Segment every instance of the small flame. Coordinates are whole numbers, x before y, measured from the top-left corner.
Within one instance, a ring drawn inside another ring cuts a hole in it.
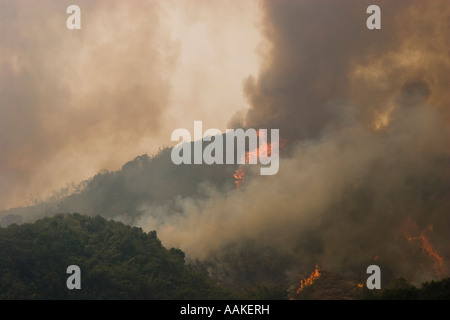
[[[408,242],[416,245],[421,248],[423,252],[425,252],[434,264],[435,270],[436,273],[441,276],[444,275],[448,275],[447,269],[444,263],[443,259],[434,248],[426,233],[427,231],[432,232],[434,227],[430,224],[428,227],[421,231],[418,227],[412,220],[408,219],[408,221],[404,225],[402,229],[404,235]]]
[[[272,144],[275,144],[276,142],[271,143],[267,143],[267,142],[264,138],[264,131],[259,131],[259,129],[256,133],[258,140],[259,146],[255,148],[257,149],[247,151],[244,153],[246,154],[241,157],[241,162],[247,163],[251,163],[258,162],[258,159],[265,158],[266,158],[271,154]]]
[[[235,172],[233,176],[234,176],[236,188],[239,190],[243,185],[245,181],[245,171],[242,165],[240,165],[238,169]]]
[[[364,286],[363,283],[357,283],[357,285],[360,289],[361,288]]]
[[[317,264],[315,267],[315,269],[310,275],[308,278],[305,278],[300,281],[300,285],[296,293],[298,294],[305,288],[312,285],[316,279],[320,278],[321,274],[319,271],[319,268]]]
[[[267,158],[271,153],[272,149],[272,145],[276,144],[277,142],[268,143],[264,138],[264,131],[259,131],[258,129],[257,133],[258,141],[261,144],[255,150],[247,151],[243,157],[242,155],[241,162],[245,163],[256,162],[262,158]],[[240,189],[243,185],[245,181],[245,171],[243,165],[240,165],[233,175],[235,180],[236,189]],[[279,147],[282,148],[286,145],[286,140],[281,139],[279,143]]]

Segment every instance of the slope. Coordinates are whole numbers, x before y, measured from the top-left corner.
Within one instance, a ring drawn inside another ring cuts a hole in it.
[[[184,263],[184,253],[177,249],[164,249],[155,232],[144,233],[140,228],[127,226],[119,222],[107,220],[98,216],[90,217],[74,214],[59,214],[53,217],[41,219],[32,224],[12,225],[6,228],[0,228],[0,299],[209,299],[224,298],[225,294],[216,287],[205,274],[195,271]],[[81,290],[69,290],[66,286],[67,277],[66,270],[69,265],[78,265],[81,270]]]

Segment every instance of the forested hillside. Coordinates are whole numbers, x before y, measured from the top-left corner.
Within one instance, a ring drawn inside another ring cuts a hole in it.
[[[282,283],[277,286],[268,286],[262,282],[253,286],[235,285],[209,277],[206,272],[208,265],[200,263],[194,267],[186,263],[184,252],[174,248],[168,250],[163,247],[155,231],[144,233],[142,229],[97,216],[93,217],[75,214],[60,214],[42,219],[33,223],[13,224],[6,228],[0,228],[0,300],[11,299],[151,299],[159,300],[186,299],[287,299],[291,296],[295,299],[420,299],[450,299],[450,278],[424,283],[419,289],[404,279],[397,279],[381,290],[369,290],[365,288],[356,288],[356,281],[341,275],[324,272],[321,277],[299,295],[296,288],[289,289]],[[81,289],[68,290],[65,282],[72,275],[65,273],[69,265],[78,265],[81,270]],[[243,278],[240,283],[250,280]]]
[[[205,275],[194,270],[185,264],[183,251],[176,249],[165,250],[155,232],[144,233],[140,228],[131,227],[115,221],[109,221],[99,216],[89,217],[78,214],[61,214],[53,217],[39,220],[32,224],[12,225],[6,228],[0,228],[0,299],[215,299],[228,297]],[[69,276],[66,272],[68,265],[78,265],[81,270],[81,290],[68,290],[65,282]]]
[[[145,154],[137,157],[123,165],[121,169],[114,171],[103,170],[96,175],[78,184],[72,183],[63,188],[54,191],[51,197],[47,199],[31,199],[25,207],[12,208],[8,210],[0,210],[0,226],[7,226],[13,223],[31,222],[37,219],[61,212],[78,212],[93,216],[97,215],[122,221],[128,224],[134,224],[145,214],[153,214],[142,208],[151,205],[155,206],[164,205],[168,213],[174,214],[180,211],[175,202],[177,198],[191,197],[197,199],[205,197],[206,186],[222,191],[234,188],[234,179],[233,174],[238,165],[211,166],[207,165],[174,165],[171,160],[171,148],[163,148],[155,155],[151,157]]]

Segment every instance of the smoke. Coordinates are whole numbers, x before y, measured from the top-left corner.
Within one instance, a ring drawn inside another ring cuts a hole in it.
[[[169,142],[170,132],[179,127],[191,129],[194,120],[203,120],[204,126],[223,129],[226,123],[258,129],[278,129],[290,152],[281,153],[279,172],[273,176],[260,176],[258,166],[245,166],[246,181],[240,190],[233,189],[233,168],[225,166],[176,166],[171,163],[168,148],[154,158],[142,157],[125,165],[120,171],[96,175],[82,192],[59,202],[59,210],[108,215],[156,231],[165,246],[182,248],[192,262],[198,259],[214,276],[244,284],[269,282],[278,283],[287,276],[309,273],[317,263],[324,270],[364,274],[368,265],[380,264],[384,280],[395,275],[419,281],[446,275],[436,273],[426,252],[405,238],[405,224],[415,224],[413,237],[425,236],[449,266],[449,148],[450,56],[449,23],[450,9],[444,0],[376,1],[382,11],[382,30],[366,29],[366,9],[373,1],[342,0],[260,1],[263,17],[259,27],[264,40],[257,46],[260,56],[259,75],[249,76],[256,60],[247,47],[255,48],[259,40],[247,26],[258,3],[243,6],[241,1],[216,3],[200,1],[194,2],[139,2],[139,5],[112,1],[81,2],[85,13],[81,33],[69,33],[64,28],[66,3],[57,4],[25,2],[1,2],[0,75],[1,120],[0,189],[4,206],[22,194],[28,185],[48,186],[71,172],[83,171],[88,176],[119,163],[142,149],[131,146]],[[249,111],[241,100],[242,89],[250,106]]]
[[[223,193],[208,189],[206,201],[188,198],[181,205],[184,214],[162,218],[156,222],[150,219],[148,214],[162,207],[148,207],[142,210],[148,213],[137,223],[150,229],[157,228],[164,245],[180,247],[194,259],[210,262],[219,276],[229,276],[231,266],[247,261],[247,273],[255,273],[256,265],[268,271],[258,271],[257,280],[264,281],[297,270],[306,273],[316,264],[328,270],[365,273],[367,266],[375,263],[380,265],[387,279],[392,276],[404,276],[417,281],[446,275],[436,274],[425,252],[411,246],[402,234],[402,227],[411,218],[423,229],[433,224],[432,241],[448,266],[450,255],[448,244],[449,172],[449,94],[446,86],[450,81],[448,72],[450,43],[448,37],[450,12],[443,1],[378,1],[382,11],[382,30],[370,31],[365,27],[365,10],[371,3],[367,1],[323,1],[265,1],[263,32],[268,42],[259,76],[247,78],[244,89],[252,106],[246,116],[246,126],[256,128],[278,128],[292,150],[289,156],[281,159],[279,173],[272,177],[249,176],[244,188]]]
[[[304,141],[297,144],[291,158],[282,160],[279,173],[272,178],[251,176],[244,188],[223,193],[215,193],[209,189],[207,201],[188,198],[179,204],[184,214],[169,217],[161,215],[164,226],[157,226],[145,217],[137,224],[159,229],[159,235],[165,245],[179,247],[186,251],[192,258],[208,261],[213,258],[221,260],[229,253],[228,246],[239,246],[244,253],[247,249],[246,242],[256,243],[261,250],[251,259],[261,259],[260,255],[270,248],[291,264],[278,265],[280,273],[294,267],[307,272],[311,266],[317,263],[325,269],[343,272],[363,269],[374,262],[374,257],[379,256],[378,263],[397,275],[415,277],[418,270],[418,264],[412,264],[408,253],[411,249],[402,237],[401,228],[409,217],[424,227],[430,224],[434,226],[434,242],[448,263],[450,249],[447,244],[449,220],[447,214],[450,203],[448,199],[449,184],[448,167],[450,158],[446,150],[448,131],[438,113],[423,106],[407,107],[408,111],[402,118],[395,120],[382,132],[376,132],[356,123],[323,136],[316,142]],[[261,265],[275,263],[272,259],[266,258]],[[155,208],[147,208],[152,220]],[[433,272],[432,267],[427,272]]]
[[[0,126],[0,209],[24,205],[31,200],[45,200],[50,192],[72,181],[78,182],[94,175],[103,169],[115,170],[128,160],[143,153],[153,154],[168,141],[171,132],[178,127],[188,127],[196,119],[202,119],[210,126],[221,128],[235,111],[247,108],[241,89],[241,80],[256,68],[253,50],[259,36],[252,22],[257,13],[254,2],[245,4],[234,1],[217,8],[208,1],[76,1],[81,10],[81,30],[74,31],[66,29],[66,9],[74,1],[16,1],[0,0]],[[221,103],[212,103],[212,97],[219,98]],[[222,86],[212,86],[219,78]],[[242,31],[237,36],[231,37],[238,30]]]
[[[373,2],[345,0],[337,2],[320,0],[316,1],[264,1],[265,15],[263,32],[270,45],[259,78],[250,77],[246,80],[245,89],[252,107],[246,117],[247,127],[280,128],[285,139],[317,138],[322,130],[337,114],[329,105],[330,101],[343,100],[356,106],[356,116],[362,121],[372,123],[376,115],[387,111],[400,87],[407,81],[422,80],[432,86],[430,101],[435,107],[441,108],[448,120],[448,107],[449,95],[446,85],[450,79],[447,70],[449,63],[449,41],[447,37],[449,12],[443,1],[431,1],[425,4],[419,1],[376,1],[382,12],[382,30],[370,31],[365,26],[368,15],[364,11]]]
[[[175,45],[156,32],[160,28],[166,28],[158,15],[160,9],[155,2],[142,3],[139,7],[126,5],[117,1],[83,1],[76,3],[82,7],[82,30],[70,31],[65,27],[67,18],[66,9],[73,2],[67,1],[42,1],[38,2],[22,1],[1,1],[2,36],[0,36],[1,66],[0,81],[1,143],[0,168],[2,179],[0,186],[1,206],[24,203],[32,193],[34,198],[39,193],[82,177],[77,171],[87,176],[126,160],[121,152],[131,154],[133,147],[126,147],[132,143],[139,143],[142,137],[156,135],[164,108],[168,105],[169,83],[165,74],[173,68],[170,58],[176,57]],[[122,23],[133,20],[134,24]]]

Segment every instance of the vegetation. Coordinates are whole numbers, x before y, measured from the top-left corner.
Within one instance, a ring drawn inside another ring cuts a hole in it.
[[[365,295],[365,299],[390,300],[450,300],[450,278],[446,278],[439,281],[422,282],[420,289],[410,283],[405,278],[398,278],[391,283],[388,287],[379,291],[377,290],[366,290]]]
[[[235,188],[233,174],[238,165],[213,166],[209,165],[174,165],[171,160],[171,148],[163,148],[155,156],[141,155],[123,165],[119,171],[109,171],[103,170],[93,177],[78,184],[72,183],[57,191],[48,200],[34,199],[30,200],[30,206],[0,210],[0,225],[5,227],[13,223],[31,222],[40,218],[62,212],[80,212],[92,216],[98,215],[111,219],[119,219],[128,224],[135,224],[145,212],[141,207],[149,205],[164,205],[167,209],[167,214],[177,214],[179,210],[174,199],[178,197],[184,198],[188,197],[198,199],[205,197],[205,186],[213,187],[219,191]]]
[[[163,247],[155,231],[145,233],[140,228],[128,226],[122,223],[97,216],[93,217],[76,214],[60,214],[22,225],[13,224],[6,228],[0,228],[0,299],[195,299],[286,299],[293,295],[281,281],[275,286],[258,280],[241,287],[223,281],[219,284],[210,278],[205,270],[210,269],[207,264],[187,265],[183,251],[174,248],[168,249]],[[357,289],[353,280],[329,273],[323,272],[319,279],[299,294],[295,295],[295,299],[360,299],[403,300],[450,299],[450,278],[423,283],[419,289],[403,278],[397,279],[381,290]],[[78,265],[81,270],[81,290],[69,290],[66,286],[66,281],[69,276],[66,272],[68,265]],[[243,283],[248,274],[244,272],[238,279]]]
[[[6,228],[0,228],[0,299],[220,299],[230,297],[222,291],[204,274],[186,265],[184,259],[184,253],[178,249],[165,250],[154,231],[145,234],[141,229],[99,217],[89,217],[76,214],[61,214],[50,218],[45,218],[32,224],[12,225]],[[78,265],[81,270],[81,290],[68,290],[65,282],[70,275],[65,273],[69,265]]]

